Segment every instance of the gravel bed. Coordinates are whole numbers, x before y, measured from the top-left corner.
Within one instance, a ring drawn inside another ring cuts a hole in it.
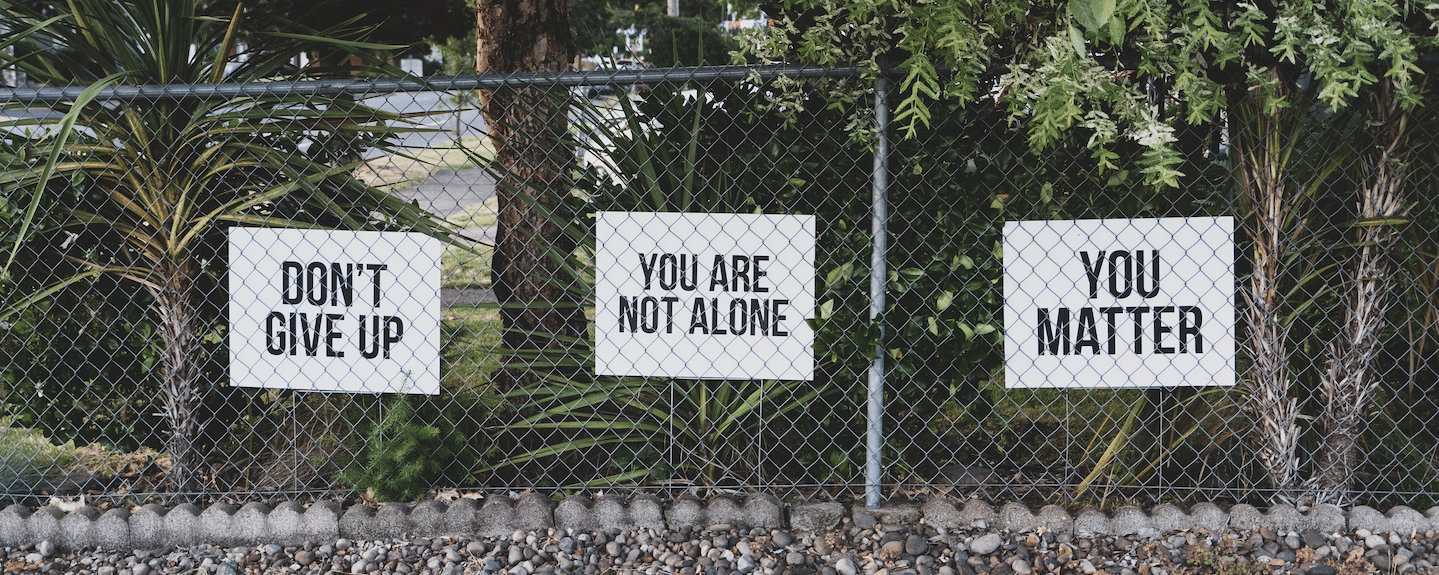
[[[702,530],[655,531],[648,529],[586,533],[518,532],[507,538],[414,538],[392,541],[339,541],[300,547],[267,545],[226,548],[211,546],[131,550],[83,549],[60,553],[50,541],[20,548],[5,548],[5,572],[89,575],[238,575],[268,573],[298,575],[333,573],[392,575],[944,575],[1056,573],[1134,575],[1281,573],[1316,575],[1374,573],[1437,573],[1439,539],[1433,531],[1407,534],[1276,532],[1261,528],[1250,532],[1181,531],[1156,537],[1077,537],[1049,532],[1008,533],[981,529],[945,530],[923,525],[857,525],[847,518],[838,530],[816,534],[764,529],[742,530],[719,524]]]

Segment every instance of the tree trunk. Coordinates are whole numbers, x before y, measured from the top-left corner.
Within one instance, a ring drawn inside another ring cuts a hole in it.
[[[574,246],[546,212],[560,209],[571,187],[569,172],[575,152],[564,142],[568,135],[568,91],[561,87],[508,87],[480,93],[480,102],[502,177],[496,186],[499,208],[497,239],[492,268],[492,284],[501,308],[503,348],[511,350],[493,379],[500,389],[510,389],[534,381],[537,376],[522,351],[543,350],[562,353],[571,346],[561,338],[581,338],[586,336],[586,320],[580,299],[571,293],[578,279],[568,275],[554,259],[567,256]],[[481,73],[558,72],[566,70],[577,52],[569,15],[572,0],[476,0],[477,71]]]
[[[1344,324],[1336,339],[1329,347],[1320,388],[1324,409],[1319,418],[1319,426],[1323,436],[1318,455],[1318,467],[1315,479],[1317,501],[1344,504],[1353,487],[1358,441],[1367,428],[1369,411],[1379,379],[1370,365],[1379,347],[1379,338],[1388,304],[1388,280],[1390,268],[1387,251],[1398,235],[1387,219],[1404,216],[1408,150],[1405,116],[1390,96],[1388,84],[1381,87],[1375,123],[1377,134],[1375,151],[1361,159],[1366,174],[1359,191],[1357,246],[1351,287],[1344,295]]]
[[[158,289],[152,289],[155,299],[154,305],[160,320],[160,333],[164,346],[160,362],[166,419],[170,429],[168,445],[171,461],[168,477],[174,489],[181,492],[194,492],[200,488],[203,461],[195,444],[200,429],[201,375],[204,353],[196,328],[196,310],[193,299],[193,277],[189,272],[193,265],[162,266],[158,269],[164,276]]]
[[[1250,390],[1248,409],[1253,418],[1258,442],[1257,459],[1268,477],[1277,499],[1292,501],[1296,495],[1298,464],[1297,448],[1299,436],[1297,401],[1289,396],[1290,376],[1288,369],[1288,327],[1278,320],[1284,296],[1279,287],[1285,256],[1292,248],[1293,237],[1304,224],[1294,221],[1294,211],[1303,195],[1287,188],[1283,155],[1285,140],[1295,135],[1287,133],[1284,107],[1266,113],[1263,102],[1251,100],[1231,106],[1230,131],[1239,179],[1250,213],[1243,217],[1245,233],[1252,243],[1253,269],[1247,289],[1240,289],[1249,326],[1246,343],[1250,349],[1251,364],[1243,382]]]

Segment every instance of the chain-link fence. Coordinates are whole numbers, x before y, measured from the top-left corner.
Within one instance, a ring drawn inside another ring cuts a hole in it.
[[[263,498],[367,492],[381,499],[412,499],[451,489],[765,490],[796,499],[905,498],[946,494],[1057,502],[1260,501],[1274,496],[1430,506],[1439,488],[1435,417],[1439,402],[1439,265],[1431,137],[1420,122],[1391,143],[1384,118],[1366,108],[1292,118],[1234,109],[1214,124],[1177,129],[1182,185],[1168,190],[1144,186],[1139,142],[1096,155],[1080,133],[1035,154],[1024,125],[991,100],[935,103],[931,125],[906,136],[887,125],[886,84],[844,68],[696,68],[432,79],[118,87],[88,93],[83,86],[0,89],[6,262],[0,344],[4,409],[0,491],[12,500],[47,495]],[[877,85],[863,100],[835,95]]]

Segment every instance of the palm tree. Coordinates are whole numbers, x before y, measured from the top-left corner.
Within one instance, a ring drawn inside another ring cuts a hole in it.
[[[47,287],[1,303],[0,320],[71,284],[102,274],[113,274],[142,286],[151,293],[163,347],[159,367],[171,465],[168,476],[174,489],[185,493],[199,489],[203,458],[195,443],[202,424],[198,408],[210,384],[223,375],[201,373],[206,357],[200,338],[224,320],[216,299],[223,300],[224,234],[234,224],[418,231],[448,239],[449,229],[422,210],[355,179],[347,160],[357,150],[383,145],[390,125],[403,120],[340,96],[237,96],[220,99],[122,99],[98,97],[105,88],[121,85],[174,85],[298,79],[307,74],[353,71],[301,69],[291,63],[302,53],[324,63],[351,53],[377,63],[367,52],[384,47],[351,40],[361,31],[343,28],[315,32],[281,18],[247,13],[242,2],[231,14],[206,15],[203,0],[68,0],[52,16],[15,0],[0,0],[0,28],[14,33],[0,45],[21,44],[13,57],[0,52],[0,67],[15,66],[46,86],[86,85],[88,89],[76,100],[50,106],[62,115],[26,135],[18,119],[0,127],[10,150],[31,149],[38,153],[16,153],[0,170],[0,189],[12,204],[20,197],[25,208],[4,248],[3,273],[8,274],[23,243],[38,233],[59,230],[75,234],[75,241],[54,256],[78,264],[79,272],[53,279]],[[242,51],[241,37],[254,47]]]
[[[500,389],[518,389],[540,380],[526,354],[534,350],[564,351],[573,348],[569,341],[585,336],[587,319],[569,289],[579,282],[551,257],[550,250],[567,253],[563,230],[546,216],[561,207],[572,188],[569,166],[575,151],[566,141],[570,129],[568,101],[548,95],[542,86],[508,87],[480,92],[479,99],[502,178],[497,180],[498,226],[492,269],[494,291],[501,305],[503,348],[512,351],[493,380]],[[476,0],[477,72],[491,74],[523,72],[559,73],[569,68],[577,51],[569,13],[571,1],[553,0],[516,4],[495,0]]]
[[[1399,238],[1398,224],[1406,217],[1409,208],[1407,179],[1416,147],[1412,141],[1414,121],[1428,112],[1424,109],[1407,111],[1396,97],[1394,85],[1387,79],[1375,89],[1375,114],[1370,124],[1375,144],[1360,159],[1363,177],[1358,188],[1355,254],[1351,261],[1354,268],[1343,296],[1343,328],[1328,348],[1319,387],[1323,409],[1317,420],[1322,439],[1318,447],[1313,481],[1316,501],[1343,504],[1351,500],[1360,454],[1360,440],[1367,430],[1382,374],[1372,366],[1382,350],[1382,334],[1390,301],[1392,266],[1389,252]]]

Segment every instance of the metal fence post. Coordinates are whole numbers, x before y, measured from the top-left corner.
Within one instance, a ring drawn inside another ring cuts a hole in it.
[[[872,322],[878,322],[885,307],[887,272],[886,260],[887,242],[887,169],[889,112],[887,106],[888,81],[881,75],[876,79],[874,100],[876,123],[876,136],[872,182],[872,226],[873,244],[871,257],[870,318]],[[875,356],[868,373],[868,412],[865,503],[868,508],[878,508],[881,493],[884,399],[884,363],[883,327],[880,326],[874,352]]]

